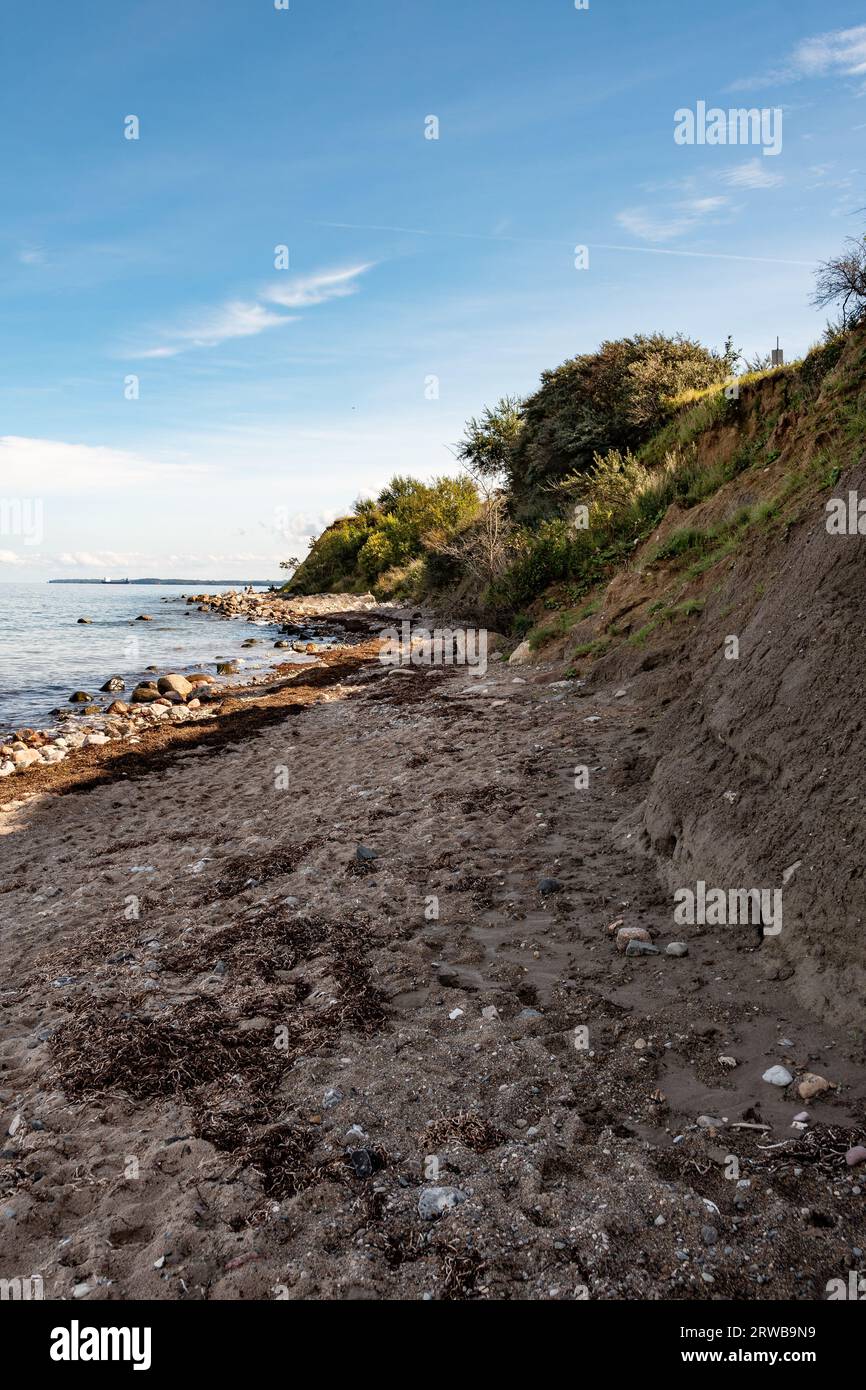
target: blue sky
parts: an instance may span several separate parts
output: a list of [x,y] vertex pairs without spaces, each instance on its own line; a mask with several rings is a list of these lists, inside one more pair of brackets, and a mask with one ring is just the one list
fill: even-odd
[[[109,573],[276,578],[281,556],[305,554],[308,537],[398,470],[424,476],[455,469],[449,450],[467,417],[504,393],[527,394],[543,370],[608,338],[638,331],[682,331],[719,346],[729,332],[748,354],[768,348],[778,333],[790,358],[818,338],[825,318],[810,307],[813,265],[864,229],[866,197],[866,26],[861,3],[683,5],[670,0],[592,0],[584,12],[567,0],[292,0],[287,11],[266,0],[91,0],[86,7],[48,0],[6,14],[0,87],[0,166],[4,170],[0,249],[0,499],[40,501],[44,524],[24,534],[9,510],[0,537],[0,581]],[[782,108],[783,148],[675,144],[675,111],[707,106]],[[589,269],[575,269],[575,245],[589,246]],[[289,270],[275,269],[275,247],[289,247]],[[140,120],[139,139],[124,138],[128,115]],[[424,138],[427,117],[439,119],[438,140]]]

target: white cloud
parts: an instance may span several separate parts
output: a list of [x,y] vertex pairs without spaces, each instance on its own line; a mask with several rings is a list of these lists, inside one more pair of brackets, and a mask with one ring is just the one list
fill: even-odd
[[738,188],[751,189],[769,188],[781,185],[784,181],[783,176],[767,169],[766,162],[759,158],[755,158],[747,163],[722,174],[722,180],[730,186]]
[[675,203],[666,212],[658,213],[643,206],[626,209],[617,214],[617,222],[633,235],[648,241],[667,241],[683,235],[699,226],[703,220],[710,218],[728,205],[727,197],[717,195],[690,199]]
[[866,76],[866,24],[850,28],[826,32],[800,41],[779,67],[747,79],[741,79],[732,84],[731,90],[739,90],[838,74],[851,77]]
[[833,31],[801,41],[794,51],[790,64],[798,74],[804,76],[820,76],[840,70],[845,75],[866,75],[866,24],[848,29]]
[[116,490],[160,482],[179,481],[207,473],[205,465],[173,464],[150,460],[134,453],[105,446],[95,446],[29,437],[0,436],[0,474],[5,492],[34,498],[50,494],[65,494],[93,489]]
[[728,200],[723,196],[715,195],[696,198],[678,203],[676,206],[688,214],[700,217],[715,211],[726,205]]
[[269,328],[278,327],[295,321],[296,315],[275,312],[268,304],[286,308],[307,308],[357,292],[357,278],[371,267],[369,263],[356,266],[273,282],[261,291],[258,299],[252,301],[232,300],[179,327],[165,330],[163,344],[128,354],[143,359],[169,358],[192,348],[214,347],[233,339],[255,336]]
[[172,330],[168,336],[174,341],[131,355],[146,358],[170,357],[192,347],[213,347],[232,339],[254,336],[269,328],[293,322],[293,317],[276,313],[259,303],[234,300],[205,313],[200,319],[191,321],[188,325]]
[[286,308],[304,308],[356,293],[358,288],[357,278],[371,268],[371,262],[335,271],[322,272],[304,277],[295,277],[284,282],[272,282],[262,294],[265,299]]
[[0,565],[7,565],[12,566],[32,562],[35,556],[22,556],[11,550],[0,550]]

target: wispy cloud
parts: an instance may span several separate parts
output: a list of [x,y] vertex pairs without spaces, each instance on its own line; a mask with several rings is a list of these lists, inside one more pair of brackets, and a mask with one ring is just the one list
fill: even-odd
[[759,158],[755,158],[747,163],[736,168],[725,172],[721,175],[722,181],[731,187],[743,189],[762,189],[780,186],[784,181],[783,176],[767,169],[766,162]]
[[730,90],[743,90],[831,75],[841,75],[851,77],[866,77],[866,24],[850,28],[832,31],[801,40],[779,66],[745,79],[739,79],[731,85]]
[[[565,238],[537,238],[471,233],[452,230],[437,230],[378,224],[361,224],[338,222],[326,222],[315,225],[354,230],[395,232],[435,239],[463,239],[555,247],[570,251],[574,242]],[[812,267],[818,262],[750,255],[740,255],[721,252],[701,251],[606,243],[593,240],[588,243],[590,250],[607,250],[629,254],[661,255],[686,258]],[[686,181],[680,180],[657,187],[683,187]],[[636,211],[632,209],[620,214],[621,218]]]
[[160,358],[171,357],[192,348],[214,347],[233,339],[255,336],[267,329],[292,322],[293,316],[276,313],[255,301],[232,300],[192,320],[185,326],[173,329],[167,335],[172,341],[131,355],[146,358]]
[[662,242],[677,238],[701,225],[705,220],[715,220],[715,215],[728,205],[728,199],[720,194],[678,201],[665,211],[661,212],[642,206],[625,209],[617,214],[617,222],[634,236],[653,242]]
[[273,282],[261,290],[256,299],[251,301],[233,300],[206,312],[182,325],[166,330],[163,335],[166,341],[153,347],[133,352],[127,355],[147,359],[169,358],[191,349],[216,347],[229,340],[256,336],[266,330],[294,322],[298,315],[277,312],[272,306],[287,309],[309,308],[357,292],[357,278],[372,266],[367,263]]
[[25,556],[19,554],[11,550],[5,549],[0,551],[0,565],[4,565],[13,566],[32,562],[34,558],[32,555]]
[[360,276],[372,267],[372,263],[365,263],[339,270],[323,272],[304,277],[295,277],[283,282],[272,282],[262,296],[266,301],[288,308],[305,308],[356,293],[359,287],[357,281]]

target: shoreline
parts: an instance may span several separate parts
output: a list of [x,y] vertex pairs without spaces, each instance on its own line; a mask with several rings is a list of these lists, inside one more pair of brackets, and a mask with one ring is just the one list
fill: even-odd
[[101,783],[142,775],[171,761],[178,751],[203,744],[218,747],[246,736],[327,695],[329,688],[338,689],[362,668],[378,661],[380,643],[375,640],[347,647],[335,646],[314,662],[281,667],[265,682],[235,687],[215,694],[213,707],[190,711],[187,706],[143,706],[132,733],[93,733],[80,732],[81,743],[64,749],[64,757],[26,764],[16,775],[0,772],[0,811],[23,804],[25,799],[44,793],[56,795],[88,790]]
[[[134,699],[143,682],[133,689],[131,700],[123,699],[128,690],[108,692],[105,708],[98,711],[88,702],[85,713],[77,714],[74,706],[55,711],[52,722],[37,729],[23,724],[0,733],[0,805],[6,803],[7,778],[25,777],[29,788],[37,775],[110,745],[152,743],[148,736],[156,728],[169,729],[212,723],[232,702],[295,680],[299,674],[334,664],[323,660],[331,652],[348,652],[376,628],[386,625],[373,615],[381,610],[370,595],[357,598],[347,595],[320,595],[291,601],[278,595],[230,591],[214,594],[179,595],[176,601],[227,620],[238,618],[283,633],[292,628],[301,633],[319,629],[313,636],[275,640],[273,647],[289,649],[309,660],[285,661],[245,680],[236,658],[202,665],[235,666],[238,680],[228,685],[202,671],[192,672],[194,688],[183,696],[166,688],[146,699]],[[152,683],[182,680],[189,685],[188,673],[176,669],[152,672]],[[357,610],[345,607],[351,601],[362,606]]]

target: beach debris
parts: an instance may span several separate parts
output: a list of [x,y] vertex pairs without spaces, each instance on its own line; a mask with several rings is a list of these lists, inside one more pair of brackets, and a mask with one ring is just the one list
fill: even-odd
[[651,944],[652,940],[650,933],[646,928],[636,926],[620,927],[616,935],[616,946],[618,951],[624,952],[631,941]]
[[720,1055],[717,1060],[720,1065],[728,1069],[733,1069],[738,1065],[737,1061],[733,1056],[727,1055]]

